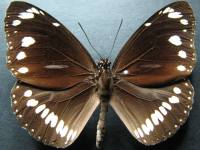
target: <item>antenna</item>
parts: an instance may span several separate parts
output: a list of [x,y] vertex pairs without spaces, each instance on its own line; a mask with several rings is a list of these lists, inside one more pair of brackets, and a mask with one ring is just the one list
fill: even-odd
[[90,41],[86,33],[80,23],[78,21],[78,23],[85,35],[88,41],[91,46],[97,53],[100,57],[102,60],[103,58],[101,56],[93,46]]
[[117,36],[121,27],[123,20],[124,19],[122,19],[119,27],[116,35],[114,41],[113,45],[108,58],[108,60],[110,56],[115,44]]

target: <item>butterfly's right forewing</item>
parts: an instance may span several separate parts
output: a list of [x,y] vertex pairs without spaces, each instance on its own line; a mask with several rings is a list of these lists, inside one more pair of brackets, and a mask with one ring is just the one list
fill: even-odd
[[73,34],[58,21],[47,13],[39,8],[30,4],[22,2],[12,2],[8,8],[5,19],[5,25],[6,39],[8,44],[7,59],[7,65],[9,69],[15,77],[22,81],[33,85],[47,88],[58,89],[64,89],[94,77],[95,70],[96,66],[91,56],[79,41],[75,38]]

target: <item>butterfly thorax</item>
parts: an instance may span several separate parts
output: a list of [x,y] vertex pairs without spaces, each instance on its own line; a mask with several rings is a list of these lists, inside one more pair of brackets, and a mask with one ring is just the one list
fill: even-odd
[[111,62],[106,58],[105,59],[101,59],[98,64],[98,75],[97,79],[98,91],[98,96],[100,100],[101,106],[100,115],[97,127],[97,131],[96,144],[97,148],[100,148],[103,140],[103,138],[105,131],[105,124],[107,109],[107,102],[109,101],[112,90],[113,80],[112,75],[110,70],[110,66]]
[[99,69],[98,71],[99,73],[97,81],[98,87],[98,95],[101,101],[108,101],[109,97],[110,99],[110,94],[112,89],[112,85],[113,81],[112,76],[110,69],[110,65],[111,63],[106,57],[105,59],[101,59],[98,64]]

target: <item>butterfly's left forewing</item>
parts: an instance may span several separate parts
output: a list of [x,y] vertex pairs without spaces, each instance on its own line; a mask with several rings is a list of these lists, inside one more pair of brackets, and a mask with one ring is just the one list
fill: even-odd
[[194,46],[195,32],[195,20],[192,8],[191,7],[188,2],[181,1],[170,4],[166,6],[157,12],[144,23],[131,37],[124,46],[118,55],[113,65],[112,71],[114,75],[118,79],[125,80],[137,85],[146,87],[144,86],[154,87],[165,84],[172,83],[185,77],[189,75],[194,67],[196,63],[196,51]]

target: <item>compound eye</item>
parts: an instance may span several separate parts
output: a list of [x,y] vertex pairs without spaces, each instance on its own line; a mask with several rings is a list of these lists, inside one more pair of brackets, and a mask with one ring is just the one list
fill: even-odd
[[108,60],[108,63],[111,64],[111,62],[112,61]]
[[98,63],[98,67],[99,66],[103,64],[103,61],[101,59]]

